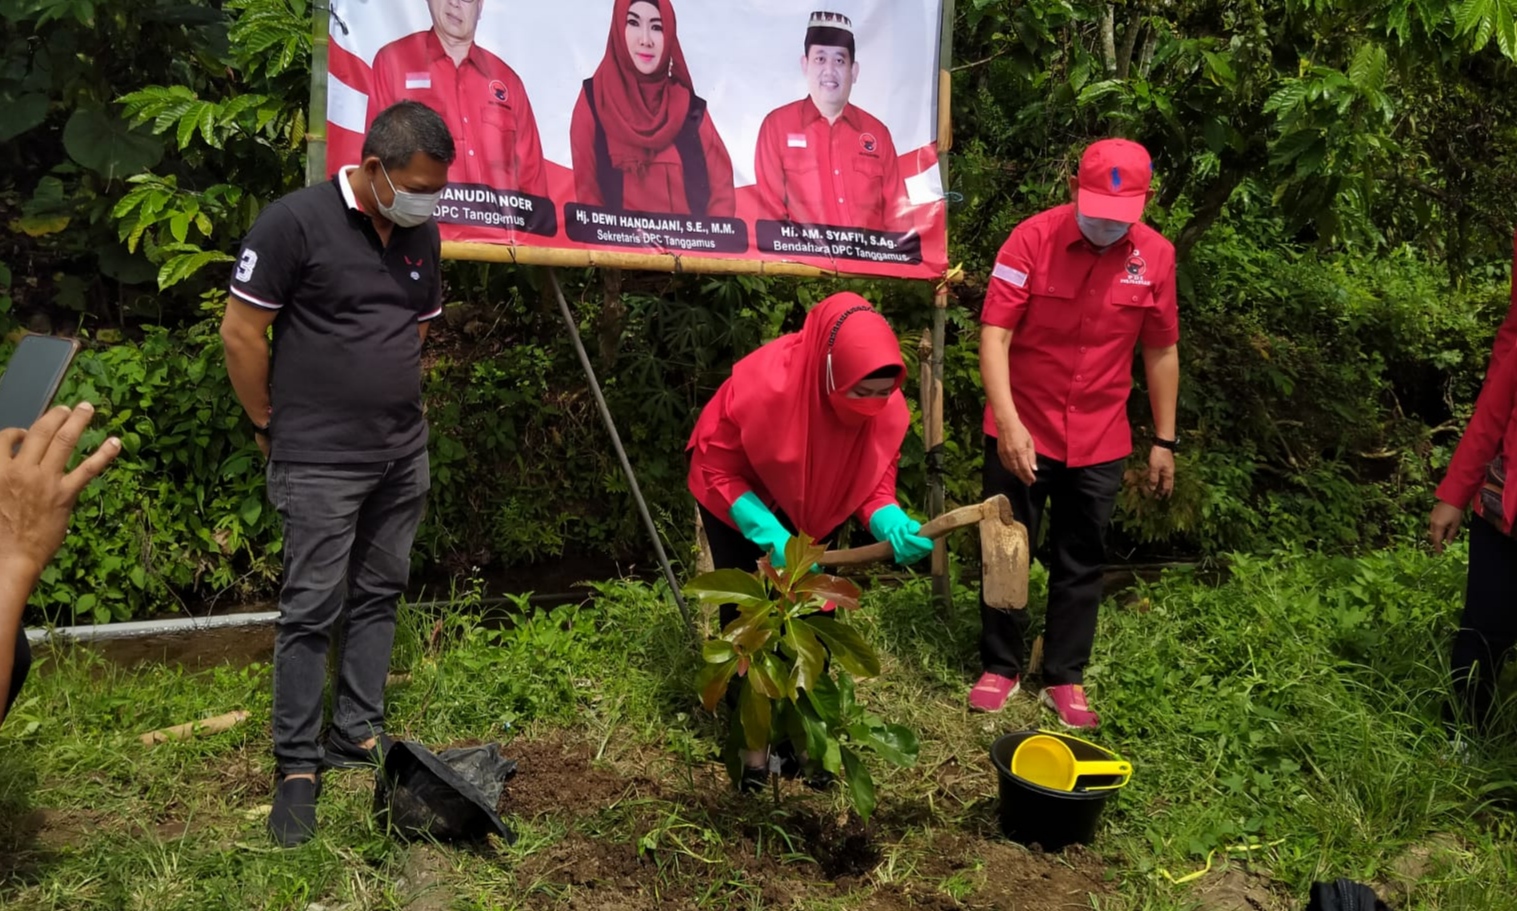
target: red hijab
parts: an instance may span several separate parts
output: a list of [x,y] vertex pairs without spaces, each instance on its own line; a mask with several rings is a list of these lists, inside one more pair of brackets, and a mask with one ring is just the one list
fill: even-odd
[[[736,363],[730,378],[701,413],[690,444],[703,450],[710,441],[742,450],[762,486],[799,529],[816,538],[831,532],[866,502],[898,455],[909,423],[909,410],[900,389],[906,375],[898,340],[888,323],[859,295],[841,292],[826,299],[809,312],[801,332],[779,337]],[[871,373],[891,365],[899,367],[895,390],[887,397],[865,399],[849,398],[846,393]]]
[[[659,152],[672,144],[688,115],[694,91],[691,79],[678,39],[675,13],[670,0],[616,0],[606,53],[593,77],[595,109],[606,135],[612,166],[625,171],[639,171]],[[650,3],[659,9],[664,37],[663,57],[653,75],[645,75],[636,68],[626,37],[626,24],[630,9],[636,3]]]

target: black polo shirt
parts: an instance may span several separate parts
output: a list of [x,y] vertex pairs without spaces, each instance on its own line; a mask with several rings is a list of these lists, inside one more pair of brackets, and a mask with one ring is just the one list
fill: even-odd
[[229,290],[236,302],[278,312],[273,324],[271,444],[273,460],[320,463],[389,461],[411,455],[426,445],[428,432],[422,409],[419,324],[441,314],[440,235],[434,220],[413,228],[394,227],[388,247],[383,246],[369,216],[361,211],[347,182],[348,167],[329,181],[291,193],[265,208],[245,238]]

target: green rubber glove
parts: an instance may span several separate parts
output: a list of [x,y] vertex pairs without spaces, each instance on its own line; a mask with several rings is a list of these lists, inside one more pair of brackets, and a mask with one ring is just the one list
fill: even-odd
[[932,540],[915,534],[920,530],[920,523],[913,520],[895,503],[876,510],[869,520],[870,531],[878,541],[890,543],[897,563],[904,565],[914,563],[931,554],[934,545]]
[[733,504],[729,514],[737,528],[745,537],[769,553],[771,564],[779,570],[785,567],[785,549],[792,535],[752,491],[746,493]]

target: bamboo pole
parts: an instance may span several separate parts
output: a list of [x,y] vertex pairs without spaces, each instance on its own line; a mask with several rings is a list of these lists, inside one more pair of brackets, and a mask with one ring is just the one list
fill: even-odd
[[[949,283],[963,280],[963,271],[951,268],[936,287],[931,329],[928,341],[929,368],[923,372],[932,380],[923,397],[924,428],[928,473],[928,504],[931,517],[941,515],[946,507],[946,494],[942,466],[944,435],[944,352],[946,341],[946,313]],[[940,25],[938,118],[937,142],[941,183],[945,191],[949,186],[948,152],[952,146],[951,91],[952,40],[955,0],[943,0]],[[944,621],[948,621],[952,613],[952,585],[946,541],[940,540],[933,545],[932,568],[934,594]]]
[[[442,256],[446,259],[565,268],[611,268],[696,274],[754,275],[818,278],[852,278],[879,279],[883,276],[829,269],[794,262],[710,257],[690,257],[674,254],[631,253],[593,249],[575,249],[472,242],[443,241]],[[961,275],[951,274],[945,279],[956,282],[964,280]]]
[[238,710],[198,721],[186,723],[153,731],[140,735],[139,739],[144,745],[152,746],[172,740],[182,739],[197,735],[220,733],[240,724],[249,717],[249,712],[242,710]]
[[306,181],[308,186],[325,181],[327,141],[327,99],[329,64],[328,55],[331,9],[329,0],[314,6],[312,24],[312,79],[306,127],[307,156]]

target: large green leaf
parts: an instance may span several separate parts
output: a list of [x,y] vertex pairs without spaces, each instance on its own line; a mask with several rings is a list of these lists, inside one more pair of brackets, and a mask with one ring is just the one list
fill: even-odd
[[[791,715],[799,720],[802,732],[801,742],[805,742],[807,754],[812,757],[823,757],[824,764],[829,752],[828,746],[830,739],[825,725],[819,718],[815,709],[809,699],[802,699],[794,703]],[[827,769],[836,775],[837,767]],[[793,742],[797,739],[792,735]]]
[[754,658],[750,666],[748,676],[750,686],[769,699],[780,699],[787,698],[789,694],[786,685],[788,674],[778,663],[771,652],[766,652]]
[[849,748],[841,748],[841,757],[851,804],[862,819],[867,822],[874,811],[877,803],[873,781],[867,768],[860,757]]
[[769,599],[762,582],[752,574],[735,569],[722,569],[698,576],[686,586],[685,593],[706,603],[724,604],[731,603],[741,607],[765,602]]
[[757,752],[765,750],[769,746],[771,728],[772,710],[770,699],[756,692],[750,681],[750,685],[742,687],[739,700],[739,713],[741,717],[745,744],[748,751]]
[[825,643],[834,659],[847,671],[857,677],[865,679],[877,676],[881,669],[878,656],[857,630],[831,617],[812,616],[796,621],[807,625]]
[[704,661],[711,664],[720,664],[734,659],[737,655],[731,643],[723,639],[712,639],[705,642],[702,647],[702,652]]
[[872,749],[888,762],[901,767],[913,767],[919,758],[920,744],[916,734],[903,726],[860,723],[850,727],[849,734],[856,742]]
[[708,711],[715,711],[718,703],[725,694],[739,663],[735,657],[724,664],[705,664],[697,676],[697,687],[700,692],[703,706]]
[[47,95],[42,93],[26,93],[14,98],[6,97],[0,99],[0,142],[7,142],[41,124],[45,119],[48,112],[49,103]]
[[786,643],[796,658],[790,677],[790,688],[793,693],[798,690],[810,690],[823,672],[825,657],[825,648],[810,628],[802,624],[793,622],[788,625],[786,636]]
[[125,121],[104,110],[82,108],[75,111],[65,126],[63,137],[64,148],[75,162],[110,179],[121,179],[152,168],[162,159],[163,144],[148,133],[131,128]]
[[830,726],[840,725],[842,720],[841,709],[841,697],[836,683],[827,675],[818,678],[813,688],[806,691],[806,699],[813,708],[815,714],[823,724]]

